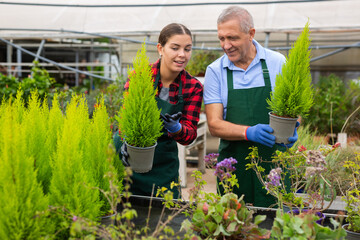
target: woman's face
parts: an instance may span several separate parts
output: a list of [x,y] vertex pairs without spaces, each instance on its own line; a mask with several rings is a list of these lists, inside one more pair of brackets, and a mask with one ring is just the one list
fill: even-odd
[[174,35],[168,39],[167,43],[163,46],[160,44],[157,45],[158,51],[161,56],[161,68],[165,67],[168,71],[173,72],[181,72],[186,66],[191,56],[192,48],[192,40],[190,36],[186,34],[179,35]]

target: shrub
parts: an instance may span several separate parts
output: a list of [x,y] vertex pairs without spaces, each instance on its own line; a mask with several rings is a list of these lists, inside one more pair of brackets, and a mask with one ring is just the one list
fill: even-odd
[[302,32],[294,44],[287,57],[285,63],[282,68],[282,72],[276,76],[276,82],[274,90],[271,94],[270,99],[266,99],[270,109],[275,115],[294,118],[301,116],[306,116],[313,103],[313,90],[311,86],[310,61],[310,52],[309,48],[310,44],[309,35],[309,23],[307,23]]
[[30,139],[26,129],[24,128],[26,112],[22,98],[22,92],[18,92],[16,100],[11,98],[7,101],[2,103],[0,107],[0,199],[0,239],[39,239],[53,230],[51,222],[41,213],[47,209],[48,205],[48,198],[44,195],[41,185],[37,180],[37,172],[34,166],[34,155],[29,155],[28,152],[35,152],[31,150],[37,143],[27,141]]
[[153,146],[156,142],[157,138],[161,136],[162,122],[160,119],[160,109],[157,107],[157,103],[155,97],[158,90],[153,87],[152,73],[148,58],[146,55],[146,49],[144,43],[141,48],[137,53],[136,57],[133,62],[134,71],[128,70],[129,78],[129,87],[128,91],[124,92],[124,97],[123,104],[116,119],[118,119],[120,134],[123,139],[126,138],[126,142],[132,146],[141,147],[148,147]]

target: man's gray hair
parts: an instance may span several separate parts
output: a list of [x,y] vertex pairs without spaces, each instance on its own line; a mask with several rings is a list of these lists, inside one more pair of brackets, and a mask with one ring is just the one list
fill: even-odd
[[250,29],[255,27],[254,26],[253,19],[250,13],[245,9],[241,7],[235,6],[230,6],[222,11],[222,12],[218,18],[217,23],[218,25],[234,18],[238,18],[240,25],[240,30],[243,32],[248,33]]

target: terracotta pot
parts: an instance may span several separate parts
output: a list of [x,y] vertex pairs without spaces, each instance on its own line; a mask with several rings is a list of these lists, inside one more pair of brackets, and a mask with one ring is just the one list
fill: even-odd
[[129,153],[128,161],[133,171],[139,173],[144,173],[149,172],[152,168],[153,164],[153,160],[155,151],[155,147],[157,146],[157,141],[154,146],[148,147],[135,147],[130,145],[125,142],[127,149],[128,155]]
[[347,226],[348,228],[349,224],[344,224],[343,226],[342,224],[342,228],[346,231],[347,234],[346,239],[349,240],[359,240],[360,238],[360,233],[355,232],[347,230]]
[[276,137],[275,142],[281,144],[289,144],[288,138],[293,136],[296,124],[298,118],[290,118],[282,117],[275,115],[270,112],[269,115],[270,119],[269,124],[271,128],[275,131],[271,134]]

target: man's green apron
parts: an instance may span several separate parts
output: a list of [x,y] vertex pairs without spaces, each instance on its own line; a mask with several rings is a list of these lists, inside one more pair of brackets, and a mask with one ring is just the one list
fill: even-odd
[[[169,137],[166,129],[163,129],[163,133],[157,142],[158,144],[156,148],[152,170],[146,173],[133,173],[132,179],[133,183],[131,185],[130,192],[135,195],[140,195],[151,196],[152,188],[155,183],[154,194],[155,196],[158,187],[165,187],[169,189],[172,181],[179,183],[179,167],[178,150],[176,141]],[[158,108],[161,109],[161,113],[163,114],[167,113],[171,115],[178,112],[182,112],[184,105],[182,90],[181,75],[180,77],[178,101],[177,104],[172,104],[157,97],[156,97]],[[179,198],[178,186],[171,190],[174,192],[174,198]],[[154,88],[157,88],[160,78],[160,74],[158,73],[155,80]]]
[[[236,169],[235,173],[238,179],[239,187],[234,189],[234,191],[239,197],[244,193],[244,201],[247,203],[251,203],[255,206],[268,207],[275,203],[275,198],[268,194],[259,181],[253,169],[246,170],[245,164],[250,163],[250,160],[244,160],[250,152],[249,147],[254,146],[258,147],[259,155],[263,160],[270,161],[273,154],[280,147],[276,146],[270,148],[261,144],[249,141],[229,141],[221,139],[219,149],[219,156],[218,161],[221,161],[226,158],[232,157],[236,159],[238,163],[235,165]],[[247,89],[233,89],[233,77],[232,70],[227,69],[228,97],[226,119],[228,121],[237,124],[252,126],[258,124],[269,124],[268,105],[266,101],[270,96],[271,88],[270,77],[265,60],[261,59],[265,87],[258,87]],[[265,168],[266,175],[270,171],[272,167],[271,163],[261,163],[261,166]]]

